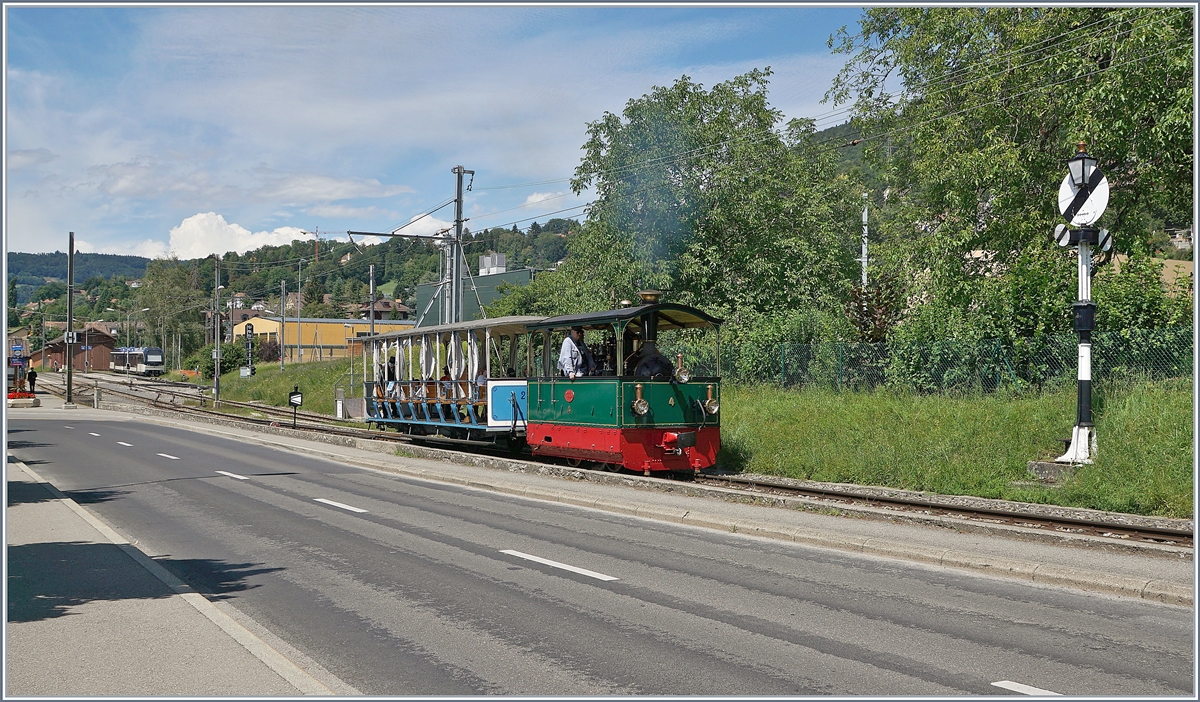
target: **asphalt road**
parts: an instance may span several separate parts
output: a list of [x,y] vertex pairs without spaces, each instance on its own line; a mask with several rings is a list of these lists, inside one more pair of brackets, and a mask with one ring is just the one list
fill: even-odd
[[364,694],[425,694],[984,695],[1044,691],[1075,695],[1189,695],[1193,689],[1193,613],[1187,610],[661,523],[377,473],[276,449],[142,423],[63,420],[11,421],[9,448],[15,455],[206,596],[230,606]]

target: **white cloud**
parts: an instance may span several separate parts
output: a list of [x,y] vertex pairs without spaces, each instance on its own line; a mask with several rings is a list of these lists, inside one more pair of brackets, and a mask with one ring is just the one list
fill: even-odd
[[313,236],[298,228],[289,226],[281,227],[269,232],[265,231],[253,233],[240,225],[227,223],[223,216],[212,212],[196,214],[183,220],[179,225],[170,230],[170,251],[180,259],[201,258],[213,253],[222,254],[231,251],[241,253],[261,247],[288,244],[297,239],[309,239]]
[[76,249],[82,253],[96,253],[139,256],[147,258],[159,258],[166,257],[169,252],[168,245],[164,242],[151,239],[147,239],[139,243],[101,246],[98,247],[84,240],[76,239]]
[[[754,67],[773,66],[771,102],[790,117],[810,115],[842,60],[813,54],[811,44],[727,54],[720,45],[754,40],[764,13],[723,12],[718,18],[683,15],[664,23],[665,10],[577,11],[573,8],[449,8],[364,6],[331,8],[188,7],[129,13],[135,28],[87,50],[97,59],[73,63],[53,54],[54,41],[70,42],[50,24],[41,25],[43,37],[18,37],[31,60],[7,69],[8,242],[25,250],[54,249],[45,232],[84,231],[102,246],[140,247],[171,229],[171,249],[193,246],[174,234],[195,225],[193,213],[209,212],[264,228],[300,221],[308,228],[387,230],[413,212],[424,212],[453,194],[452,164],[476,170],[475,192],[467,196],[467,212],[507,212],[485,220],[498,224],[576,205],[586,200],[520,189],[480,191],[484,187],[565,177],[578,165],[587,124],[658,85],[668,85],[684,73],[708,87]],[[223,220],[205,240],[203,255],[236,249],[245,237],[269,237],[290,227],[254,233]],[[405,230],[432,232],[449,224],[427,218]]]
[[395,220],[403,216],[396,212],[376,207],[356,207],[341,205],[326,204],[306,208],[302,211],[307,215],[341,219],[380,219]]
[[453,226],[453,222],[439,219],[431,216],[418,219],[419,215],[410,219],[411,224],[407,224],[400,232],[407,235],[422,236],[432,236],[438,232],[449,228]]
[[523,204],[523,206],[535,204],[551,199],[561,198],[567,194],[561,191],[554,193],[534,193],[528,196]]
[[255,175],[265,183],[250,194],[255,198],[263,198],[287,204],[296,203],[326,202],[356,198],[378,198],[413,192],[411,187],[401,185],[387,186],[374,179],[351,179],[309,174],[277,174],[267,169],[256,169]]
[[49,149],[44,148],[17,150],[8,152],[7,165],[8,170],[13,171],[35,166],[46,164],[58,158],[57,154],[52,153]]

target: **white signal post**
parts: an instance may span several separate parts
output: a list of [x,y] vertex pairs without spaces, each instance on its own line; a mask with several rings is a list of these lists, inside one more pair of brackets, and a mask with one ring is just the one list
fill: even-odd
[[862,223],[861,256],[859,260],[861,267],[861,285],[865,292],[867,285],[868,245],[868,219],[869,193],[863,193],[864,203],[864,207],[862,215]]
[[1095,304],[1091,299],[1092,248],[1097,245],[1103,252],[1111,247],[1111,238],[1108,231],[1091,227],[1107,207],[1109,192],[1107,180],[1097,167],[1097,160],[1086,154],[1086,144],[1082,141],[1077,144],[1079,150],[1068,163],[1069,171],[1059,188],[1059,209],[1069,224],[1080,228],[1075,230],[1059,223],[1053,237],[1060,246],[1078,245],[1078,300],[1074,305],[1074,327],[1079,336],[1078,351],[1078,374],[1077,416],[1070,445],[1065,454],[1054,460],[1058,463],[1077,464],[1091,464],[1096,441],[1091,406],[1091,333],[1095,328]]

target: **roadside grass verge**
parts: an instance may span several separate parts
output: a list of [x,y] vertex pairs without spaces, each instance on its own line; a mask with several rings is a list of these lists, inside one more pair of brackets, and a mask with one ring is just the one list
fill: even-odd
[[1094,465],[1082,467],[1058,488],[1033,484],[1025,466],[1029,460],[1050,460],[1063,453],[1062,439],[1070,436],[1075,417],[1075,384],[1041,392],[1004,392],[987,395],[920,395],[883,390],[860,393],[816,389],[790,390],[767,386],[725,386],[722,391],[722,466],[736,470],[810,480],[882,486],[944,494],[957,494],[1182,518],[1193,516],[1192,431],[1192,379],[1163,381],[1128,381],[1102,384],[1097,388],[1095,417],[1099,445]]

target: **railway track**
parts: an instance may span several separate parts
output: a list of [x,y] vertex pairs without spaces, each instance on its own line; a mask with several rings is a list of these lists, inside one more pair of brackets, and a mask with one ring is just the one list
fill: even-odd
[[[744,491],[749,494],[817,499],[824,503],[868,506],[916,515],[945,516],[987,523],[1134,542],[1193,548],[1193,526],[1180,526],[1181,520],[1162,520],[1134,515],[1095,513],[1073,509],[966,497],[915,495],[886,489],[827,485],[760,476],[702,474],[694,478],[694,484]],[[260,426],[291,426],[292,410],[265,405],[223,400],[221,404],[257,412],[265,416],[252,417],[184,404],[180,400],[196,400],[200,395],[161,389],[164,384],[151,381],[133,384],[155,394],[153,398],[130,391],[121,383],[103,379],[101,393],[118,395],[159,408],[195,416],[215,417]],[[302,411],[297,414],[296,429],[349,437],[412,444],[419,437],[340,425],[325,415]],[[38,384],[60,395],[66,390],[51,377]],[[90,398],[96,379],[74,391],[76,396]],[[505,456],[506,451],[483,451]]]
[[1193,529],[1168,526],[1156,522],[1166,521],[1132,515],[1105,513],[1103,517],[1090,518],[1052,513],[1056,509],[1042,504],[1038,513],[1027,511],[1029,506],[1019,503],[947,496],[915,497],[877,489],[798,485],[798,481],[734,475],[724,476],[703,475],[696,478],[697,483],[729,488],[760,494],[813,498],[829,502],[864,505],[927,515],[957,517],[986,522],[1073,534],[1193,548]]

